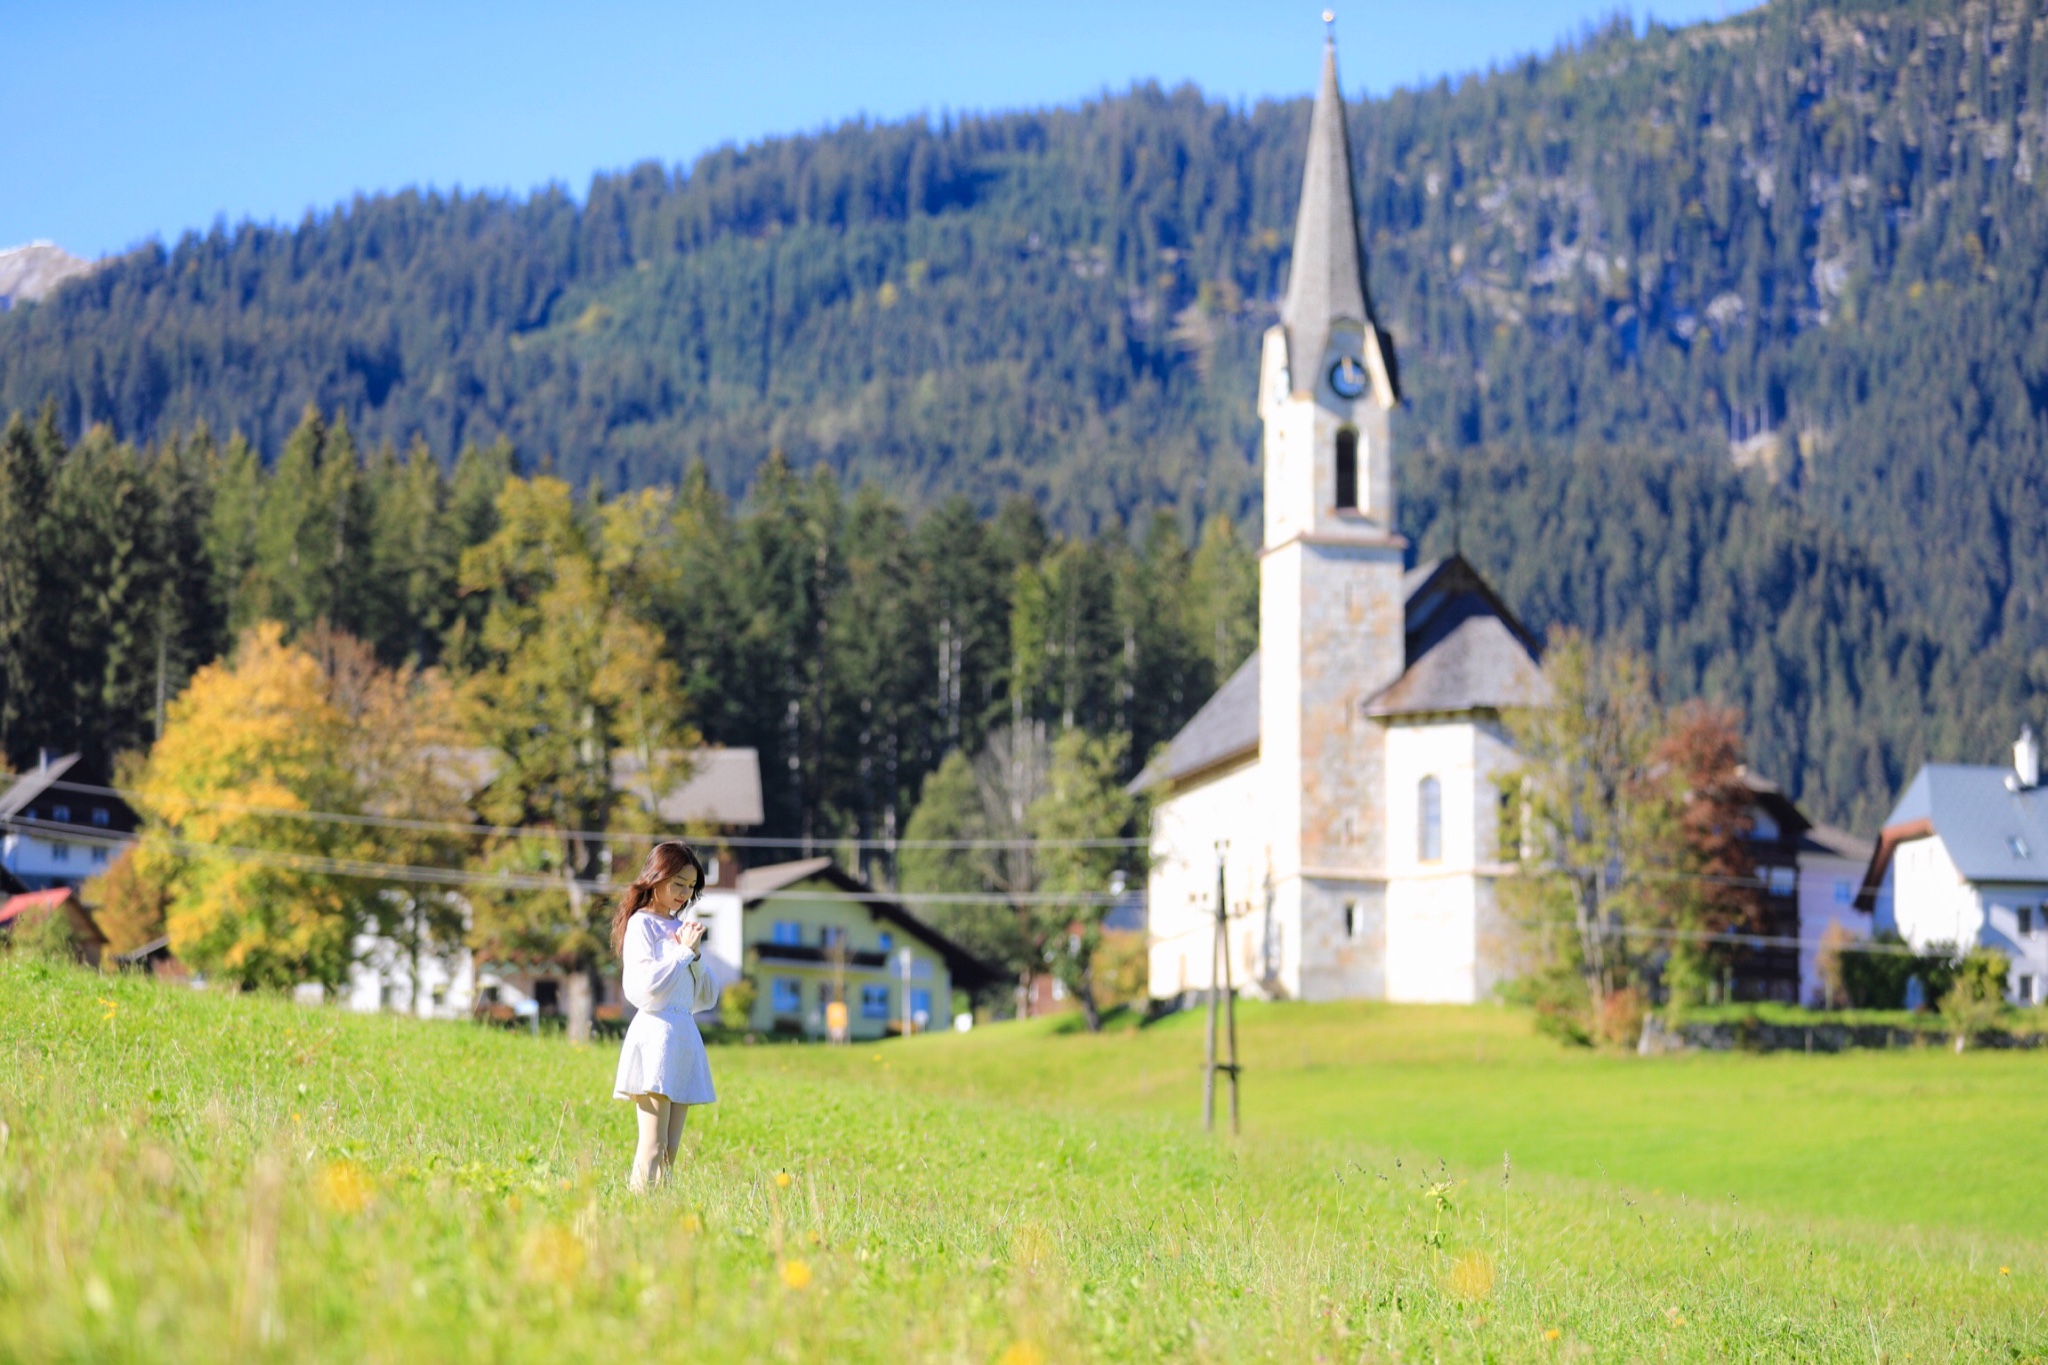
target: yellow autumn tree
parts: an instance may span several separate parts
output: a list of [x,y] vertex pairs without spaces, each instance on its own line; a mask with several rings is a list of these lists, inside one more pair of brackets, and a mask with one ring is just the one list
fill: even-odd
[[[607,952],[602,911],[589,889],[611,873],[613,833],[651,833],[657,824],[653,796],[683,777],[684,755],[699,739],[685,721],[676,670],[660,632],[633,611],[622,585],[658,572],[665,503],[643,496],[583,514],[565,482],[543,477],[508,481],[498,501],[499,531],[463,555],[461,587],[488,602],[460,691],[471,734],[491,751],[494,776],[476,798],[477,811],[491,824],[523,829],[486,851],[490,871],[552,881],[561,889],[477,889],[471,942],[488,961],[547,961],[570,971],[567,1005],[571,1037],[586,1035],[590,1020],[589,970]],[[634,769],[636,780],[620,782],[621,767]]]
[[438,675],[379,669],[359,643],[316,630],[304,646],[285,642],[281,625],[263,621],[246,632],[229,658],[202,669],[168,709],[165,730],[133,779],[146,821],[134,875],[161,889],[172,952],[196,969],[247,985],[280,986],[308,980],[336,986],[345,978],[358,931],[386,927],[403,886],[357,874],[360,865],[454,860],[424,843],[433,834],[361,823],[346,817],[383,814],[441,820],[460,815],[459,800],[431,761],[452,736],[452,697]]

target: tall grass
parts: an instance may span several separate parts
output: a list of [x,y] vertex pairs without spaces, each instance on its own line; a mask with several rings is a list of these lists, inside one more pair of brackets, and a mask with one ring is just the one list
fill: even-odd
[[[994,1046],[952,1039],[830,1051],[728,1047],[714,1056],[723,1102],[694,1123],[675,1184],[645,1200],[625,1192],[628,1114],[609,1098],[610,1049],[169,989],[32,964],[0,964],[0,1360],[564,1360],[633,1358],[1002,1361],[1280,1359],[1997,1359],[2043,1354],[2047,1259],[2039,1239],[1895,1232],[1758,1213],[1727,1202],[1642,1194],[1505,1167],[1422,1162],[1358,1142],[1280,1134],[1219,1143],[1154,1114],[1096,1112],[1038,1089],[1028,1076],[1073,1041],[1044,1034]],[[942,1079],[979,1066],[974,1086]]]

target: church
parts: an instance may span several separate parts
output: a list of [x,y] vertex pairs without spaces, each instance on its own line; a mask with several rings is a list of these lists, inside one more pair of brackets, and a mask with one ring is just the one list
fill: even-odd
[[1331,41],[1313,110],[1288,283],[1278,323],[1264,334],[1257,403],[1263,427],[1263,541],[1260,560],[1259,647],[1131,785],[1153,800],[1149,886],[1150,994],[1166,1000],[1209,988],[1219,885],[1227,907],[1230,979],[1257,996],[1309,1000],[1355,998],[1456,1003],[1483,1000],[1512,969],[1512,941],[1495,900],[1495,879],[1509,871],[1501,856],[1499,775],[1517,765],[1502,713],[1547,699],[1534,638],[1461,556],[1409,567],[1397,524],[1390,416],[1402,397],[1391,339],[1373,316],[1361,247],[1345,118]]

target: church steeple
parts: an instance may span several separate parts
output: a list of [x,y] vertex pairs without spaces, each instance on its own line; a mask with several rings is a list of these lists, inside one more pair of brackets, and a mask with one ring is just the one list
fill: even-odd
[[1372,377],[1382,403],[1397,401],[1398,395],[1367,293],[1344,108],[1340,92],[1333,35],[1326,41],[1321,81],[1313,109],[1286,294],[1280,319],[1287,336],[1291,388],[1299,394],[1313,391],[1339,331],[1350,332]]

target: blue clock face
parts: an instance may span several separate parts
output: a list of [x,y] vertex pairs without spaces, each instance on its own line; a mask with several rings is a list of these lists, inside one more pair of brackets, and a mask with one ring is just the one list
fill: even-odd
[[1367,381],[1366,371],[1362,363],[1354,357],[1343,356],[1332,366],[1329,378],[1332,389],[1340,396],[1347,399],[1355,399],[1364,392]]

